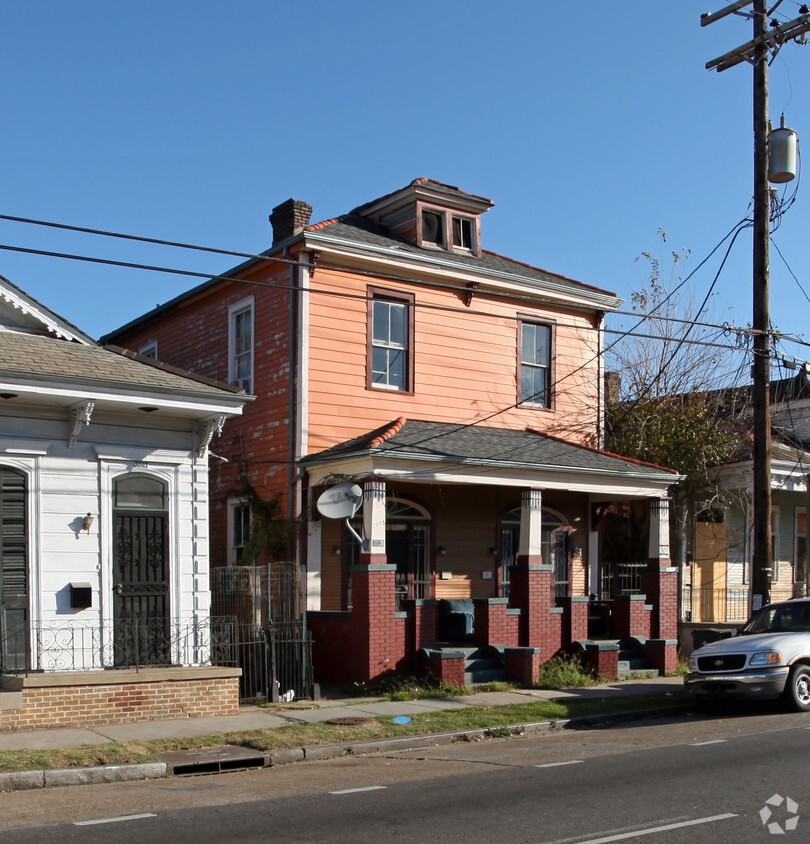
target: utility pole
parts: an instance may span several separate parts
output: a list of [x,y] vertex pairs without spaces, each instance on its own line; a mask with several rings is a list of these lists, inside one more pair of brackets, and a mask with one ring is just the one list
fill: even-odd
[[[753,65],[754,193],[753,259],[753,343],[752,390],[754,447],[753,452],[753,525],[752,610],[770,602],[773,566],[771,476],[770,467],[771,437],[770,414],[770,369],[771,333],[769,300],[770,190],[768,179],[768,78],[769,58],[788,40],[799,39],[803,42],[810,27],[810,11],[806,5],[800,8],[801,16],[784,24],[769,26],[767,0],[739,0],[716,13],[703,15],[701,19],[702,27],[732,14],[750,17],[753,22],[753,39],[728,53],[707,63],[706,68],[722,71],[746,61]],[[742,11],[752,5],[753,11]],[[781,3],[777,0],[772,11]]]

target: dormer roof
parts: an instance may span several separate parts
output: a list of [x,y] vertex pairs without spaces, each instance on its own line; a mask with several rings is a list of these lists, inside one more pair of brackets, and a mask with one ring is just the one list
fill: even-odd
[[457,187],[445,184],[428,178],[423,177],[414,180],[405,187],[359,206],[352,213],[361,215],[385,225],[391,225],[389,220],[400,216],[402,209],[413,206],[417,200],[464,214],[478,216],[493,207],[494,203],[489,199],[466,192]]

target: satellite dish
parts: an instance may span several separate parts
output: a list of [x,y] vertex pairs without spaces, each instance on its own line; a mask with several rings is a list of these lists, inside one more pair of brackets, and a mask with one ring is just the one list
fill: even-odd
[[338,519],[349,519],[357,512],[363,497],[362,489],[357,484],[349,483],[343,483],[330,488],[320,495],[316,503],[316,507],[321,515],[327,518]]

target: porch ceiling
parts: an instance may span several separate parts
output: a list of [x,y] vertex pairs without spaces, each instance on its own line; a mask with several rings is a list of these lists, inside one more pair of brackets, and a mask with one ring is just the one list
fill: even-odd
[[309,474],[311,485],[319,484],[335,474],[359,478],[377,476],[403,482],[532,487],[583,492],[606,496],[639,497],[663,496],[680,477],[676,472],[570,443],[535,432],[400,419],[389,425],[307,457],[299,461]]

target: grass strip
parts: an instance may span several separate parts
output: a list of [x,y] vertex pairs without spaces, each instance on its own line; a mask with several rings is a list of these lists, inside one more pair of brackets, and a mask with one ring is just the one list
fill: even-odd
[[293,724],[271,729],[231,732],[215,735],[150,741],[86,745],[63,749],[31,749],[0,752],[0,772],[140,763],[155,761],[155,753],[210,748],[226,745],[239,746],[264,752],[292,748],[363,741],[384,738],[504,727],[511,724],[561,720],[675,706],[687,702],[684,693],[677,692],[672,694],[584,699],[543,700],[500,706],[463,706],[457,709],[415,714],[409,724],[394,724],[391,716],[382,716],[359,725]]

